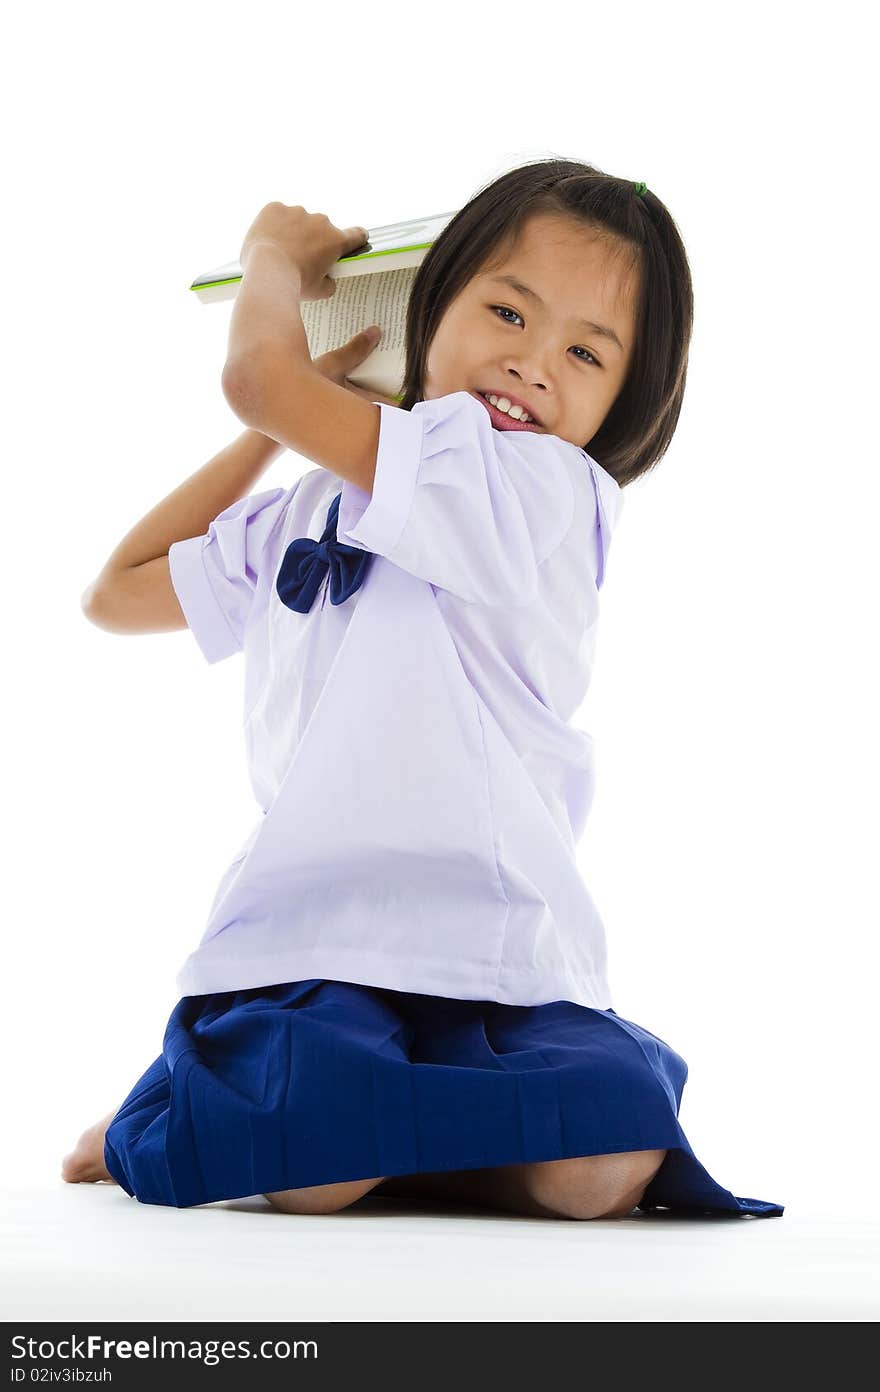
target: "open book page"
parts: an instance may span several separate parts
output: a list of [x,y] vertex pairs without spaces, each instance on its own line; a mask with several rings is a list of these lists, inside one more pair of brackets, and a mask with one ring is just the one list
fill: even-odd
[[401,394],[405,363],[405,330],[407,305],[418,267],[407,267],[380,273],[339,278],[334,293],[328,300],[300,301],[300,310],[312,358],[339,347],[370,324],[378,324],[382,329],[382,338],[371,354],[348,375],[356,386],[390,396]]

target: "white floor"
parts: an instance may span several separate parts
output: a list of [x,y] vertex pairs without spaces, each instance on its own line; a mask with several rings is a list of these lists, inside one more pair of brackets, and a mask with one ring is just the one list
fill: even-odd
[[874,1321],[880,1313],[877,1218],[787,1212],[779,1219],[674,1218],[658,1215],[584,1222],[527,1218],[436,1201],[365,1197],[347,1210],[324,1216],[280,1215],[260,1196],[182,1210],[139,1204],[114,1184],[67,1185],[60,1181],[40,1189],[6,1189],[1,1198],[3,1320],[140,1319],[434,1321]]

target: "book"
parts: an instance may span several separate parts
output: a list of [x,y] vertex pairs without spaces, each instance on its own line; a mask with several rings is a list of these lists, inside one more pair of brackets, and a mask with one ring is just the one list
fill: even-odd
[[[401,400],[405,364],[405,329],[407,305],[418,267],[454,212],[448,212],[368,229],[369,241],[340,259],[327,272],[339,284],[330,299],[300,302],[300,311],[312,358],[338,347],[370,324],[379,324],[383,333],[375,349],[349,374],[349,381],[365,390]],[[197,276],[189,287],[204,304],[235,299],[243,274],[240,262],[234,261]]]

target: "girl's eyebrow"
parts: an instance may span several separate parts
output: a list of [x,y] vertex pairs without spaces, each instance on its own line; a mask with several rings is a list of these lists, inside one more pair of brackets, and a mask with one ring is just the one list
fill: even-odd
[[[538,294],[532,289],[511,275],[507,274],[490,277],[495,282],[506,284],[533,301],[540,307],[544,308],[544,303]],[[610,340],[623,352],[623,346],[614,330],[607,326],[584,319],[578,319],[577,323],[591,331]]]

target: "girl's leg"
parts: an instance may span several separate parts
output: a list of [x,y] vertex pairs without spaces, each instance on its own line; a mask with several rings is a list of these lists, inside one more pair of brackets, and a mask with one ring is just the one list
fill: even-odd
[[665,1149],[571,1158],[566,1160],[515,1164],[491,1168],[395,1176],[381,1182],[375,1192],[380,1196],[449,1199],[529,1216],[589,1219],[626,1216],[637,1206],[647,1186],[665,1157]]
[[383,1182],[382,1177],[372,1179],[366,1179],[271,1192],[264,1195],[273,1206],[286,1213],[299,1214],[329,1214],[343,1209]]
[[[277,1208],[288,1213],[331,1213],[346,1207],[370,1191],[395,1197],[425,1197],[447,1199],[533,1216],[584,1219],[625,1216],[634,1209],[665,1158],[666,1150],[648,1150],[478,1169],[375,1178],[266,1193],[265,1197]],[[115,1109],[83,1133],[74,1150],[64,1158],[61,1175],[65,1182],[115,1182],[104,1165],[104,1138]]]
[[62,1164],[61,1176],[65,1182],[73,1183],[102,1181],[116,1183],[107,1170],[104,1161],[104,1139],[107,1128],[117,1112],[112,1110],[101,1120],[85,1131],[80,1137],[74,1150],[65,1157]]
[[666,1157],[667,1150],[658,1149],[595,1155],[533,1164],[525,1167],[524,1183],[530,1198],[557,1216],[578,1219],[626,1217],[638,1205],[647,1187]]

